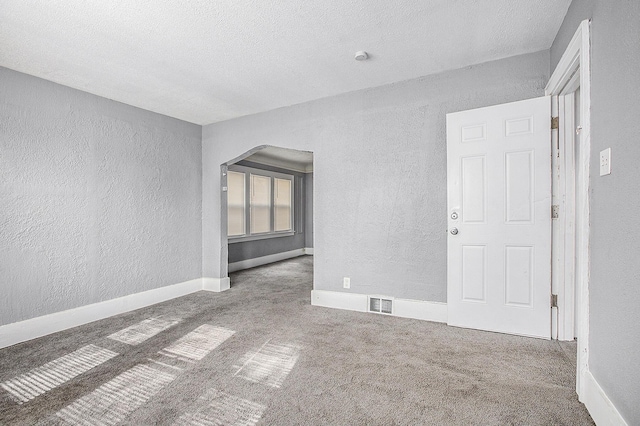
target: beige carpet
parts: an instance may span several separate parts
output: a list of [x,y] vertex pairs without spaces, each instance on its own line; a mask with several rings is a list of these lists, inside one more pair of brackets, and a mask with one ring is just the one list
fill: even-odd
[[575,393],[575,345],[454,328],[439,324],[379,315],[310,307],[313,258],[304,257],[232,274],[232,289],[220,294],[202,292],[0,350],[0,424],[211,425],[225,424],[248,425],[572,425],[593,424],[584,406],[578,402]]

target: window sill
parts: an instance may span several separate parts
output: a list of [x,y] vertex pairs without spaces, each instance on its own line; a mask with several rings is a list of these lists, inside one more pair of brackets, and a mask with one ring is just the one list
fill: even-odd
[[291,231],[287,231],[289,232],[284,232],[264,234],[249,235],[245,236],[233,237],[228,237],[228,244],[231,244],[245,242],[283,237],[290,237],[295,235],[295,232]]

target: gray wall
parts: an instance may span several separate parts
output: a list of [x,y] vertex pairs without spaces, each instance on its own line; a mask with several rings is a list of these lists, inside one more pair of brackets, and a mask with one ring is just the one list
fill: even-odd
[[444,302],[446,298],[446,161],[445,113],[541,96],[549,75],[549,52],[545,51],[497,61],[396,84],[351,93],[210,125],[203,128],[203,273],[204,277],[220,277],[221,242],[220,227],[220,165],[259,145],[271,145],[314,152],[314,289],[342,291],[342,276],[350,276],[353,293],[376,293],[405,298]]
[[0,295],[0,325],[5,324],[201,277],[201,127],[105,99],[0,67]]
[[305,247],[305,218],[304,209],[306,204],[305,199],[304,183],[305,174],[284,169],[268,166],[247,161],[239,161],[238,165],[294,175],[294,185],[296,196],[294,199],[294,227],[295,233],[293,236],[272,238],[242,242],[229,243],[228,248],[228,262],[231,263],[289,251],[299,249]]
[[305,176],[305,233],[305,248],[313,248],[313,173],[306,173]]
[[[592,374],[630,425],[640,425],[640,261],[640,227],[637,222],[640,204],[640,102],[640,3],[636,0],[602,0],[582,1],[574,0],[551,49],[552,70],[556,65],[582,19],[592,19],[591,34],[592,121],[590,178],[591,234],[590,326],[589,361]],[[611,175],[600,177],[598,161],[599,151],[612,148]]]

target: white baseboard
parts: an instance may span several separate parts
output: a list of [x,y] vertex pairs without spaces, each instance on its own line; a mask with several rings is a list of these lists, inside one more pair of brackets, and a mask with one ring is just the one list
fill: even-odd
[[590,372],[588,370],[581,379],[584,380],[584,393],[580,399],[585,405],[595,423],[599,426],[627,426],[626,422]]
[[430,321],[434,322],[447,323],[448,317],[447,303],[425,301],[406,299],[394,299],[393,315],[401,317],[408,318]]
[[225,278],[202,278],[202,290],[209,291],[217,292],[221,292],[230,289],[230,277]]
[[[445,303],[394,298],[392,316],[447,323],[447,304]],[[318,306],[363,312],[368,312],[368,295],[355,293],[318,290],[312,290],[311,295],[311,305]]]
[[367,295],[347,292],[338,292],[318,290],[312,290],[311,295],[311,305],[332,308],[362,312],[367,312],[368,299]]
[[133,294],[64,311],[54,313],[18,322],[0,326],[0,348],[6,347],[57,332],[144,307],[186,295],[203,289],[202,278],[188,281],[151,290]]
[[304,253],[307,255],[313,255],[314,253],[314,248],[310,247],[306,247],[308,248],[304,248]]
[[230,263],[228,265],[228,271],[229,273],[264,265],[305,255],[305,248],[301,248],[295,250],[269,255],[247,260]]

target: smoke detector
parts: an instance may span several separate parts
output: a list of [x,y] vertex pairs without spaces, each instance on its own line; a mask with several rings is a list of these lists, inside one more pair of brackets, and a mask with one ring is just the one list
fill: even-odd
[[359,51],[355,53],[355,60],[359,61],[363,61],[368,59],[369,57],[369,55],[364,51]]

